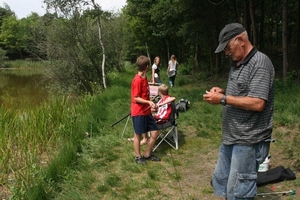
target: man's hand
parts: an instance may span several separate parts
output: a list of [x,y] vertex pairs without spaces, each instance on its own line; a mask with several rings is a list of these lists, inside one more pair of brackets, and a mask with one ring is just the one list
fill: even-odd
[[212,104],[219,104],[223,96],[223,94],[218,92],[216,92],[206,91],[206,94],[203,95],[203,100],[204,100],[209,103]]
[[210,92],[215,92],[225,94],[225,90],[219,87],[212,87],[210,90]]

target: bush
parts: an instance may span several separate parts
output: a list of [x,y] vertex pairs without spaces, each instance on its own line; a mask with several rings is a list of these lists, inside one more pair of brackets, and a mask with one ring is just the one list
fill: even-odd
[[5,60],[7,59],[6,55],[6,51],[1,48],[0,49],[0,67],[5,67]]

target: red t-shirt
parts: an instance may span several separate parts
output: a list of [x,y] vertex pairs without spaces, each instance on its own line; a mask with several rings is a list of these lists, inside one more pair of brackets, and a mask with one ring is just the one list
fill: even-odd
[[133,80],[132,79],[131,90],[131,116],[139,116],[139,115],[143,116],[151,114],[151,109],[149,106],[149,104],[144,104],[136,103],[135,99],[133,98],[137,97],[141,97],[141,98],[146,100],[150,100],[150,92],[147,78],[146,77],[144,78],[136,74]]
[[[172,110],[171,102],[168,103],[163,105],[158,108],[157,113],[153,115],[154,119],[158,122],[156,123],[164,123],[169,120]],[[158,101],[158,104],[160,104],[166,101],[169,97],[167,94],[166,96],[165,96]]]

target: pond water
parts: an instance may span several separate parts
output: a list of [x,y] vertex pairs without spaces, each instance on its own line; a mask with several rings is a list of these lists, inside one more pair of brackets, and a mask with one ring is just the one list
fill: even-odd
[[38,105],[46,100],[49,96],[47,89],[45,88],[46,84],[42,81],[44,76],[41,74],[16,73],[16,71],[10,70],[0,70],[0,103],[1,107],[9,108],[12,106],[22,107],[27,106]]

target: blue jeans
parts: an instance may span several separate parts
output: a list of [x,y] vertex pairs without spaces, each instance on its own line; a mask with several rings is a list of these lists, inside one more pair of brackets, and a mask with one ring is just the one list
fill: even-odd
[[214,191],[214,194],[218,196],[227,197],[227,200],[253,200],[256,195],[256,188],[257,173],[259,165],[263,162],[268,155],[270,146],[270,142],[261,142],[256,144],[250,145],[241,145],[237,144],[233,145],[226,145],[222,144],[219,151],[218,159],[216,167],[214,171],[212,179],[212,183]]
[[175,80],[176,74],[175,76],[169,77],[169,82],[171,87],[173,87],[175,84]]

